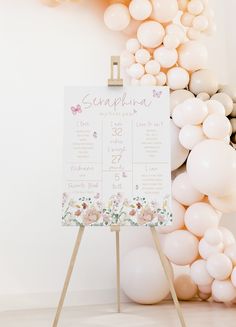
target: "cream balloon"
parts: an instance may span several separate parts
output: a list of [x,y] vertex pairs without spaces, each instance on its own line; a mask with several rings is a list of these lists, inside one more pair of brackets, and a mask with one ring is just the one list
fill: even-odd
[[185,161],[188,155],[189,151],[182,146],[179,141],[179,128],[175,126],[171,118],[170,126],[171,132],[171,170],[173,171],[180,167]]
[[151,17],[157,21],[161,23],[166,23],[171,21],[174,19],[178,12],[178,5],[177,0],[151,0],[152,5],[153,9]]
[[187,172],[194,187],[202,193],[219,197],[230,195],[234,191],[236,183],[236,153],[232,147],[222,141],[214,140],[205,140],[196,145],[189,155],[187,162]]
[[[121,284],[124,291],[127,296],[134,301],[138,303],[145,304],[152,304],[157,303],[161,301],[168,295],[169,291],[169,285],[161,263],[158,257],[156,252],[153,248],[147,247],[139,247],[129,252],[126,256],[123,263],[122,268]],[[170,264],[168,269],[172,269]]]
[[177,296],[179,300],[184,300],[182,301],[191,300],[196,294],[198,289],[196,284],[193,281],[190,276],[186,274],[182,274],[175,279],[174,284]]
[[220,280],[215,280],[212,285],[212,294],[218,301],[227,303],[233,301],[236,297],[236,288],[235,288],[230,280],[218,281]]
[[135,54],[136,63],[137,62],[142,64],[146,64],[149,61],[151,56],[150,55],[149,51],[145,49],[139,49]]
[[201,70],[194,72],[191,76],[189,87],[190,91],[195,94],[197,95],[200,93],[204,92],[210,95],[212,95],[216,93],[218,89],[219,86],[218,81],[215,75],[211,70],[205,69],[201,69]]
[[129,39],[126,43],[126,50],[133,54],[134,54],[139,50],[141,46],[139,41],[135,38],[133,38]]
[[207,229],[213,227],[217,227],[219,223],[219,217],[217,213],[212,206],[206,203],[202,202],[199,202],[192,204],[186,211],[184,219],[185,223],[185,225],[190,232],[199,237],[203,237]]
[[211,284],[213,280],[213,279],[208,272],[206,268],[206,262],[207,261],[201,259],[197,260],[191,265],[190,269],[190,273],[191,277],[195,284],[200,285],[204,285]]
[[158,86],[164,86],[166,84],[167,78],[165,73],[161,71],[162,72],[159,72],[156,76],[156,81]]
[[152,10],[152,6],[149,0],[132,0],[129,5],[129,7],[130,15],[136,20],[144,20],[148,18],[151,14]]
[[201,293],[207,294],[211,294],[211,290],[212,284],[209,284],[205,285],[198,285],[198,288]]
[[183,127],[186,125],[198,125],[202,123],[208,114],[207,106],[206,105],[202,100],[195,98],[191,98],[186,100],[181,104],[175,107],[172,114],[172,118],[175,124],[179,127]]
[[210,99],[210,98],[209,94],[205,93],[206,92],[202,92],[198,94],[197,97],[198,98],[202,100],[202,101],[206,101]]
[[220,93],[222,92],[214,94],[211,98],[212,100],[216,100],[220,102],[224,106],[225,110],[226,116],[230,115],[233,109],[233,102],[229,95],[225,93]]
[[230,96],[230,97],[235,104],[236,100],[236,87],[230,86],[232,85],[224,85],[220,87],[219,92],[221,93],[225,93]]
[[194,15],[191,14],[187,12],[186,12],[184,13],[183,13],[180,19],[181,22],[183,26],[187,27],[191,27],[194,19]]
[[195,28],[190,27],[187,32],[187,36],[189,39],[190,40],[196,40],[200,39],[201,35],[201,32],[200,31],[195,29]]
[[214,113],[225,115],[225,109],[223,105],[219,101],[213,100],[209,100],[205,102],[207,103],[206,104],[208,109],[208,113],[211,114],[216,114]]
[[230,121],[223,115],[218,113],[214,113],[209,115],[208,116],[204,121],[203,124],[203,128],[202,128],[204,133],[208,138],[215,139],[222,139],[226,137],[230,134],[231,128]]
[[161,46],[155,50],[154,53],[154,59],[158,61],[160,63],[161,67],[168,68],[169,68],[176,64],[178,58],[178,54],[176,50],[174,49],[169,49],[163,46]]
[[235,243],[230,245],[229,245],[225,248],[224,253],[231,261],[234,267],[235,265],[236,267],[236,245]]
[[160,226],[158,227],[158,231],[163,234],[169,233],[173,231],[183,229],[184,227],[184,222],[185,208],[179,203],[176,200],[172,199],[172,209],[173,221],[171,224],[171,225],[164,226]]
[[157,85],[156,84],[156,79],[153,75],[149,74],[145,74],[141,77],[140,81],[140,85],[153,86]]
[[200,201],[204,198],[204,194],[201,193],[194,188],[191,183],[187,174],[188,173],[182,173],[177,176],[174,180],[172,184],[172,194],[175,199],[180,203],[185,206],[189,206],[195,203]]
[[117,31],[121,31],[123,30],[129,25],[130,21],[130,16],[128,8],[124,4],[116,3],[117,4],[112,4],[108,6],[104,13],[104,20],[105,24],[110,30]]
[[192,150],[196,144],[197,145],[200,142],[206,139],[206,138],[202,130],[202,126],[186,125],[180,130],[179,137],[179,138],[181,145],[187,149]]
[[206,260],[207,259],[212,255],[216,253],[222,253],[224,248],[224,244],[222,242],[217,245],[213,246],[206,242],[204,238],[202,238],[199,243],[199,252],[201,257]]
[[213,246],[217,246],[218,244],[222,243],[223,239],[223,236],[221,232],[218,228],[214,227],[207,229],[204,235],[204,240],[209,244]]
[[141,78],[144,74],[145,71],[143,65],[139,63],[135,63],[133,64],[127,69],[127,73],[132,77],[137,79]]
[[165,30],[161,24],[155,21],[146,21],[140,25],[137,31],[137,37],[140,43],[144,46],[148,48],[155,48],[159,46],[162,42],[164,38],[165,34]]
[[164,37],[163,42],[163,46],[164,44],[165,48],[172,49],[176,49],[180,44],[179,38],[175,35],[168,35],[168,34]]
[[207,259],[207,262],[206,267],[208,272],[214,279],[219,280],[224,280],[230,277],[232,270],[233,266],[231,261],[225,254],[221,253],[217,253],[212,255]]
[[187,8],[189,13],[194,15],[198,15],[202,13],[204,9],[203,3],[199,0],[191,0],[188,4]]
[[179,42],[182,43],[185,41],[185,30],[179,25],[172,23],[168,25],[167,24],[165,31],[166,31],[166,35],[170,36],[174,36],[178,38]]
[[171,68],[167,73],[167,83],[171,90],[178,90],[186,88],[189,82],[189,73],[184,69],[180,67],[173,67],[175,68]]
[[236,267],[234,267],[234,268],[231,275],[231,281],[234,287],[236,287]]
[[134,62],[135,64],[135,59],[134,55],[129,52],[126,50],[122,52],[120,56],[121,65],[124,67],[128,67],[132,65]]
[[175,264],[183,266],[186,265],[190,264],[194,262],[198,256],[198,240],[194,235],[189,232],[185,230],[177,230],[165,235],[167,236],[166,237],[163,245],[163,249],[165,254],[170,261]]
[[179,58],[178,62],[180,66],[186,69],[191,72],[193,72],[197,70],[205,68],[207,64],[208,54],[206,47],[202,44],[196,41],[188,41],[180,46],[178,50]]
[[227,196],[223,197],[208,196],[209,200],[209,201],[214,208],[224,213],[229,213],[236,212],[236,191]]
[[209,24],[209,22],[206,16],[202,15],[198,15],[200,16],[196,16],[193,20],[193,28],[197,30],[202,31],[206,30]]
[[171,91],[170,98],[170,103],[171,115],[173,110],[178,104],[180,104],[186,100],[190,98],[194,98],[194,96],[190,91],[186,90],[177,90],[172,92]]
[[222,226],[220,226],[219,229],[221,230],[223,237],[223,243],[225,247],[225,248],[232,244],[235,244],[235,238],[231,231],[228,229]]
[[145,66],[146,73],[156,75],[160,72],[160,64],[155,60],[151,60],[147,62]]

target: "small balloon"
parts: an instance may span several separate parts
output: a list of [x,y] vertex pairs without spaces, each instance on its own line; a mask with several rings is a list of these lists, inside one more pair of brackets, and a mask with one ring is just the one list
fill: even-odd
[[208,272],[214,279],[219,280],[224,280],[230,277],[232,270],[233,266],[231,261],[225,254],[221,253],[217,253],[212,255],[207,259],[207,262],[206,267]]
[[152,20],[144,22],[140,25],[137,31],[137,37],[140,43],[144,46],[148,48],[155,48],[159,46],[162,42],[164,38],[165,34],[165,31],[162,25],[156,21],[150,21]]
[[215,280],[212,285],[212,294],[218,301],[227,303],[233,301],[236,297],[236,288],[235,288],[230,280],[218,281],[220,280]]
[[207,285],[212,283],[213,279],[208,272],[206,266],[206,261],[202,259],[198,259],[191,265],[190,269],[190,273],[191,277],[195,284],[200,285]]
[[190,276],[186,274],[182,274],[175,279],[174,284],[177,296],[179,300],[188,301],[186,300],[191,300],[196,295],[197,291],[197,286],[193,281]]

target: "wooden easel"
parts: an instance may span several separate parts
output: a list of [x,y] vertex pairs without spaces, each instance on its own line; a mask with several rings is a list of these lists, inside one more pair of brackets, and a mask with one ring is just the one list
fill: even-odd
[[[170,269],[169,263],[162,250],[157,231],[155,227],[150,227],[153,239],[156,249],[161,261],[164,271],[168,281],[171,295],[179,318],[180,323],[182,327],[186,327],[182,311],[177,297],[172,278],[172,273]],[[67,292],[73,270],[78,252],[81,242],[85,227],[81,226],[78,233],[72,254],[66,276],[60,298],[57,308],[55,316],[52,327],[57,327],[60,317],[64,302]],[[117,293],[117,312],[120,313],[120,225],[111,225],[111,231],[115,232],[116,238],[116,261]],[[117,56],[111,56],[111,76],[108,82],[108,86],[123,86],[123,81],[120,77],[120,58]],[[117,77],[114,78],[114,66],[117,66]]]

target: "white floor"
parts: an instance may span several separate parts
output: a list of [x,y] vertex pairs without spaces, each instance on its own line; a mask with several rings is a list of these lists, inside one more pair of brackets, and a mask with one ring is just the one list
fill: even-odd
[[[135,327],[152,327],[156,326],[163,327],[174,327],[180,326],[177,315],[172,302],[165,302],[161,304],[153,306],[147,306],[132,304],[122,304],[122,313],[119,314],[115,312],[115,305],[84,306],[64,309],[58,327]],[[188,327],[201,327],[205,326],[218,327],[236,327],[236,306],[228,307],[222,304],[202,302],[182,302],[181,305],[185,317],[186,323]],[[37,310],[11,311],[0,313],[0,327],[51,327],[55,309],[39,309]]]

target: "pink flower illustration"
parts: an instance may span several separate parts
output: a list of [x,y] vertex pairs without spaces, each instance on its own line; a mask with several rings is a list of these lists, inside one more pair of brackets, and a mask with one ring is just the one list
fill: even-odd
[[132,209],[129,213],[130,216],[134,216],[136,214],[136,210]]
[[74,214],[74,215],[79,216],[81,215],[81,211],[79,210],[77,210]]
[[100,218],[100,214],[99,211],[98,211],[94,208],[89,208],[91,209],[87,209],[85,213],[84,212],[83,221],[85,225],[89,225],[95,222]]
[[142,225],[148,223],[152,221],[154,217],[153,211],[149,208],[143,208],[138,215],[138,219],[137,219],[139,224]]

